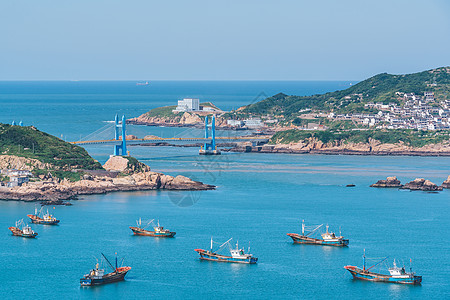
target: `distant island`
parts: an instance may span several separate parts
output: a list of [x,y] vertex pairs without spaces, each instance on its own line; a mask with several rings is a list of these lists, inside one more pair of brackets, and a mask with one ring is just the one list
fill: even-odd
[[136,158],[125,156],[112,156],[103,166],[91,157],[84,148],[65,142],[58,138],[38,130],[34,127],[24,127],[17,125],[0,124],[0,200],[45,201],[57,202],[62,200],[73,199],[80,195],[95,194],[117,191],[129,191],[163,189],[176,190],[203,190],[214,189],[214,186],[201,183],[180,175],[175,177],[151,171],[150,167],[140,162]]
[[402,75],[380,74],[360,82],[344,90],[309,96],[291,96],[281,93],[252,104],[241,107],[234,111],[224,112],[211,104],[203,103],[214,107],[214,111],[176,110],[176,106],[171,106],[153,109],[137,118],[129,120],[131,123],[158,126],[201,126],[206,115],[216,114],[216,126],[221,129],[256,129],[272,137],[268,145],[256,147],[245,144],[237,145],[233,150],[263,152],[386,155],[450,155],[450,67],[443,67],[417,73]]

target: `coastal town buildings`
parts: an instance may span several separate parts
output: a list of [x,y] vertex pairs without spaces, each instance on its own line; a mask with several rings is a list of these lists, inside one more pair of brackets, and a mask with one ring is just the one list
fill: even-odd
[[437,102],[433,92],[426,92],[422,95],[417,95],[413,93],[407,93],[397,92],[396,95],[403,102],[403,106],[396,103],[390,103],[386,104],[380,102],[376,103],[372,102],[367,103],[364,107],[368,109],[378,110],[378,113],[365,113],[341,114],[329,113],[327,118],[333,120],[348,120],[356,123],[378,128],[397,129],[439,130],[450,129],[450,100],[446,100]]

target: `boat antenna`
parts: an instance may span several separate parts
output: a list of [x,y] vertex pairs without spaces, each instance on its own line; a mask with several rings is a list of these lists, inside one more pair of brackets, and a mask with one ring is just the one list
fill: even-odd
[[302,221],[302,235],[304,235],[305,226],[304,221],[303,219]]
[[248,253],[250,253],[250,242],[249,240]]
[[213,238],[211,235],[211,241],[210,252],[212,252],[213,248]]
[[102,252],[101,254],[105,259],[109,265],[113,270],[115,270],[113,265],[111,263]]
[[341,226],[339,226],[339,235],[342,236],[341,231]]

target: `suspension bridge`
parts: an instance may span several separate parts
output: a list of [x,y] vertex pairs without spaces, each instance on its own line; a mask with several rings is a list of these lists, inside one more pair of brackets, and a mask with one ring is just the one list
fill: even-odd
[[[217,142],[222,143],[227,143],[250,142],[254,145],[268,142],[268,138],[251,136],[237,136],[217,137],[215,127],[215,117],[205,117],[204,133],[204,137],[174,137],[168,138],[153,136],[147,136],[144,138],[138,138],[132,135],[127,135],[126,129],[127,129],[125,116],[122,117],[120,122],[119,118],[117,114],[112,125],[107,125],[103,127],[79,141],[71,142],[73,144],[82,146],[85,145],[109,145],[113,146],[113,151],[114,155],[120,155],[125,156],[129,154],[127,145],[158,144],[162,143],[172,145],[183,145],[197,143],[195,144],[201,143],[202,145],[199,151],[199,154],[204,155],[216,155],[221,153],[217,148]],[[97,138],[100,136],[111,130],[113,127],[114,131],[111,138],[101,139]]]

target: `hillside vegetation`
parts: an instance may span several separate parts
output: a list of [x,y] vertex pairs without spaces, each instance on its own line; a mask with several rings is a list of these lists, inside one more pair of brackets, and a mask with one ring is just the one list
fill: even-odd
[[91,170],[98,169],[102,169],[101,164],[93,159],[84,148],[68,143],[56,137],[40,131],[33,127],[28,127],[14,126],[0,123],[0,154],[17,156],[36,159],[44,163],[50,164],[61,170],[80,169],[86,169]]
[[445,98],[450,98],[450,66],[418,73],[402,75],[393,75],[385,73],[379,74],[341,91],[330,92],[325,94],[306,96],[291,96],[281,93],[275,95],[259,102],[244,107],[235,113],[245,115],[245,114],[282,116],[287,120],[292,120],[303,110],[308,109],[326,111],[333,111],[337,113],[351,113],[368,112],[363,105],[369,102],[396,103],[400,105],[396,92],[422,94],[426,91],[434,92],[437,100],[441,100]]

